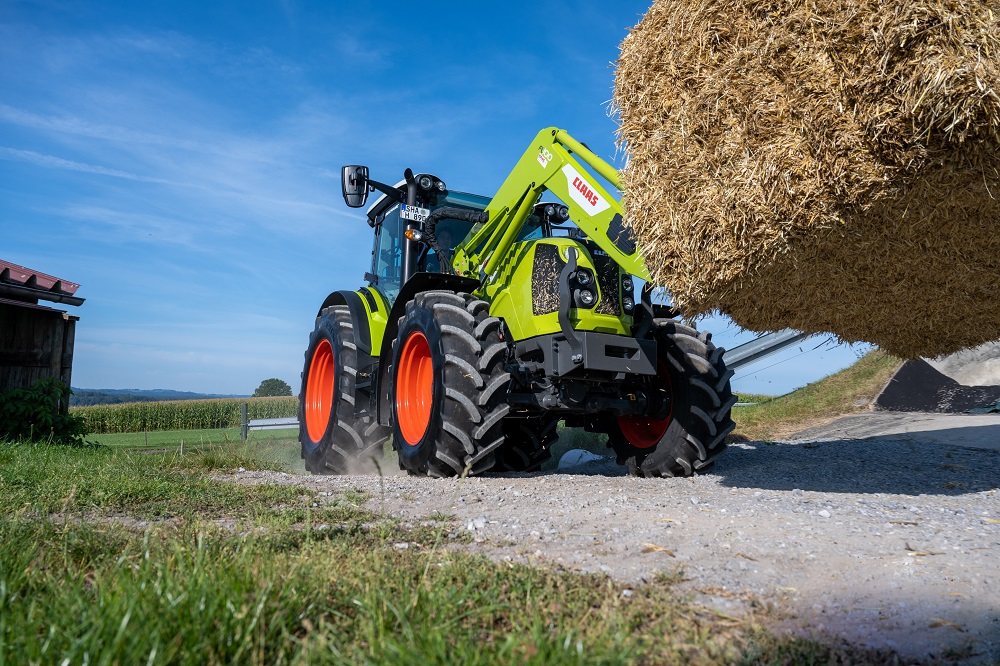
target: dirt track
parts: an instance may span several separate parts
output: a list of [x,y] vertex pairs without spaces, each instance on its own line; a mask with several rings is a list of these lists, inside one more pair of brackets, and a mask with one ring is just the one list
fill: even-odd
[[414,523],[437,512],[452,515],[475,540],[469,548],[492,557],[607,574],[623,582],[640,584],[658,573],[682,569],[688,586],[702,601],[729,613],[747,612],[755,602],[773,603],[788,616],[775,628],[844,638],[855,643],[894,648],[907,657],[939,659],[958,656],[966,663],[1000,663],[1000,451],[953,447],[942,441],[909,441],[899,438],[734,444],[709,474],[687,479],[637,479],[628,477],[610,460],[598,460],[572,469],[529,475],[442,480],[395,476],[308,477],[264,472],[239,472],[239,481],[293,483],[325,491],[360,489],[370,495],[369,507]]

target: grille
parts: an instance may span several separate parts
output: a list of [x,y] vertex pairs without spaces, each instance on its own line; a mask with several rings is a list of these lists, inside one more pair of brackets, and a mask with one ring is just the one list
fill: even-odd
[[[535,316],[557,312],[559,305],[559,275],[567,263],[561,258],[557,246],[546,244],[536,244],[535,249],[532,276],[532,309]],[[593,253],[597,284],[601,300],[593,310],[598,313],[616,316],[622,315],[619,295],[620,287],[620,269],[611,257],[603,254]]]
[[611,257],[601,254],[593,253],[595,267],[597,272],[597,282],[602,296],[601,300],[595,309],[597,313],[617,316],[621,316],[621,311],[619,295],[620,285],[620,274],[618,265]]
[[532,302],[533,314],[537,316],[557,312],[559,304],[559,275],[567,263],[560,257],[557,246],[546,244],[536,244],[533,264],[532,279]]

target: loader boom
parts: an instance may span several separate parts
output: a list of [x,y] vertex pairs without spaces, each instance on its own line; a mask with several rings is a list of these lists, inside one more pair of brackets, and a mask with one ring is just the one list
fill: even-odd
[[488,283],[498,265],[510,250],[528,216],[545,191],[550,191],[569,207],[571,216],[582,231],[627,272],[649,282],[650,275],[630,229],[624,225],[620,205],[574,156],[584,162],[616,188],[620,187],[617,170],[563,130],[549,127],[539,132],[517,163],[487,207],[489,221],[473,231],[455,250],[453,265],[458,274]]

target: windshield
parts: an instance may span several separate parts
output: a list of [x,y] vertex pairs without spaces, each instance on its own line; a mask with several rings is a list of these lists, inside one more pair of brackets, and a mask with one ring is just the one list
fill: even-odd
[[[445,252],[449,262],[455,247],[467,237],[474,227],[471,223],[450,218],[444,218],[436,224],[435,235],[439,245]],[[432,208],[451,207],[480,211],[485,209],[490,200],[486,197],[462,192],[448,192],[446,196],[439,200]],[[419,270],[430,272],[440,272],[442,268],[442,263],[435,250],[426,246],[419,263]]]

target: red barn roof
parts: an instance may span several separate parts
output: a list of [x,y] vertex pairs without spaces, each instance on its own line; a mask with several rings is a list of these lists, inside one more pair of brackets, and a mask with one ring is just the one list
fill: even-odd
[[77,306],[82,304],[85,299],[75,296],[79,284],[5,261],[0,258],[0,296],[8,297],[23,302],[36,302],[40,300],[63,303]]

